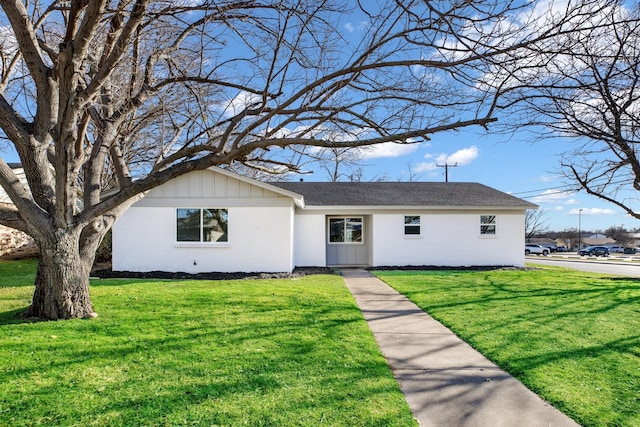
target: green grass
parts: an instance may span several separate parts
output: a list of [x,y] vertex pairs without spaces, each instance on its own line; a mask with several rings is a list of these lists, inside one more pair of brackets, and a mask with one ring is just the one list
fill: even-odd
[[157,426],[402,426],[415,425],[412,415],[356,304],[339,276],[310,276],[295,280],[179,281],[93,280],[91,298],[100,316],[96,319],[33,323],[15,319],[15,314],[25,309],[31,298],[34,263],[0,263],[0,426],[129,426],[134,425]]
[[[3,335],[2,330],[2,324],[18,321],[15,318],[30,304],[33,293],[33,286],[38,262],[34,259],[26,259],[28,260],[10,261],[0,261],[0,353]],[[0,359],[0,373],[3,365],[2,359]]]
[[25,286],[32,287],[35,278],[35,274],[38,263],[37,259],[23,259],[25,260],[5,261],[0,260],[0,289],[8,287],[23,287]]
[[528,271],[506,270],[479,272],[460,271],[398,272],[376,272],[377,276],[405,295],[475,348],[526,384],[531,389],[584,426],[640,426],[640,280],[585,273],[552,267]]

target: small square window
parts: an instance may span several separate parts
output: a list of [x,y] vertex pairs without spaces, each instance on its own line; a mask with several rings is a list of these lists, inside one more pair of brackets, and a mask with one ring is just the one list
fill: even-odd
[[421,235],[421,220],[420,216],[404,216],[404,235]]
[[496,235],[497,228],[496,227],[496,215],[480,215],[480,235]]

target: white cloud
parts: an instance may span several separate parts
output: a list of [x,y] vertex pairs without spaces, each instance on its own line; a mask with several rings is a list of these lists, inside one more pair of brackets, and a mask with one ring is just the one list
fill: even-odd
[[539,181],[547,183],[556,181],[558,178],[555,176],[542,175],[539,179]]
[[534,8],[531,15],[538,18],[543,17],[547,17],[547,18],[555,16],[558,17],[563,17],[562,13],[567,10],[566,9],[568,5],[568,0],[545,0],[537,2]]
[[423,157],[428,160],[435,159],[435,161],[425,162],[419,163],[415,165],[415,172],[420,173],[435,170],[438,166],[443,164],[463,166],[469,164],[479,156],[479,150],[475,145],[468,148],[461,149],[449,155],[445,153],[442,153],[438,155],[428,153]]
[[[268,132],[272,132],[270,136],[270,138],[276,139],[277,138],[284,138],[289,137],[292,133],[289,129],[285,128],[281,128],[273,132],[273,130],[268,128]],[[267,132],[262,132],[263,137]]]
[[574,192],[558,190],[549,189],[542,194],[532,198],[531,202],[536,204],[553,203],[561,203],[570,197]]
[[565,205],[576,205],[580,203],[578,200],[574,199],[568,199],[570,200],[565,201]]
[[[521,12],[495,24],[496,28],[488,27],[489,32],[485,31],[486,26],[479,27],[483,34],[489,34],[494,43],[502,43],[515,41],[534,37],[559,27],[561,20],[567,21],[561,26],[566,30],[570,29],[590,34],[600,27],[601,37],[585,37],[585,42],[590,43],[595,39],[598,46],[591,46],[604,56],[607,48],[615,49],[619,47],[615,38],[620,35],[606,27],[612,20],[612,16],[625,14],[628,9],[625,5],[618,7],[603,7],[603,2],[576,2],[569,0],[543,0],[531,3],[534,8],[523,8]],[[551,73],[555,75],[580,74],[584,64],[580,59],[585,55],[584,51],[576,51],[582,47],[576,45],[569,55],[558,55],[557,49],[549,47],[548,51],[553,53],[553,57],[539,53],[515,63],[516,69],[503,68],[503,64],[485,75],[483,80],[489,88],[499,84],[503,89],[526,82],[535,82],[544,81]],[[557,37],[558,43],[569,43],[566,37]],[[520,29],[515,34],[518,39],[508,33],[516,28]],[[573,37],[577,40],[581,38],[580,32],[576,32]],[[630,49],[635,49],[635,42],[628,43]],[[573,17],[567,20],[567,12],[572,12]],[[477,88],[487,88],[481,82]]]
[[457,151],[451,155],[445,158],[445,163],[450,164],[456,164],[462,166],[470,163],[478,157],[479,152],[477,146],[471,146],[471,147],[463,149]]
[[601,215],[613,215],[618,213],[614,210],[612,209],[592,208],[584,208],[580,209],[573,209],[568,213],[576,215],[581,213],[579,212],[582,211],[582,215],[600,216]]
[[241,91],[232,99],[228,101],[227,105],[222,106],[222,114],[225,116],[234,116],[238,114],[248,107],[257,103],[261,102],[262,99],[260,95],[250,93],[245,91]]
[[415,173],[421,173],[435,170],[437,167],[435,162],[423,162],[421,163],[417,163],[414,168]]
[[401,144],[390,142],[384,143],[375,145],[363,150],[363,156],[365,159],[398,157],[413,153],[421,146],[417,143],[411,144]]
[[352,23],[353,22],[348,22],[344,24],[344,28],[350,33],[354,33],[356,30],[361,31],[365,31],[368,29],[369,23],[368,21],[360,21],[356,24]]

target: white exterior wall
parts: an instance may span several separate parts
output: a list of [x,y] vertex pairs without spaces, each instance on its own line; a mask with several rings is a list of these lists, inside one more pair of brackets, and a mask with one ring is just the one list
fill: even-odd
[[[13,169],[13,171],[22,184],[27,188],[29,188],[29,186],[23,168],[15,168],[17,169]],[[0,187],[0,203],[6,203],[13,204],[13,203],[2,187]]]
[[[177,271],[190,273],[209,272],[284,272],[293,270],[293,200],[257,186],[211,171],[193,172],[170,182],[149,193],[146,197],[129,208],[113,227],[113,269],[117,271]],[[228,209],[228,243],[176,242],[176,208],[215,208]]]
[[296,267],[311,266],[326,266],[326,229],[325,227],[326,219],[324,214],[306,214],[299,211],[295,214],[294,235],[294,263]]
[[[406,266],[411,265],[460,266],[504,265],[524,266],[524,211],[488,211],[416,212],[408,211],[400,213],[373,215],[373,266]],[[404,215],[421,215],[421,235],[417,237],[404,235]],[[480,215],[497,215],[497,232],[495,236],[480,236]]]
[[[402,266],[417,265],[460,266],[500,265],[524,266],[524,210],[456,209],[373,208],[341,207],[296,209],[295,204],[301,202],[295,194],[225,172],[208,170],[191,173],[171,181],[153,190],[129,209],[114,226],[113,241],[113,269],[123,271],[180,271],[189,273],[208,272],[275,272],[292,271],[295,266],[325,266],[327,262],[326,215],[351,215],[366,217],[365,230],[369,263],[373,266]],[[219,208],[228,210],[228,243],[192,243],[176,241],[176,212],[177,208]],[[404,236],[404,215],[421,215],[421,236]],[[497,235],[480,236],[480,215],[497,215]]]

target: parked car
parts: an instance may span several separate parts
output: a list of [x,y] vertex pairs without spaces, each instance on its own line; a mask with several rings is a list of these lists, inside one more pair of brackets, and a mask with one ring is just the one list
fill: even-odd
[[635,254],[637,253],[637,249],[633,247],[625,247],[623,251],[624,254]]
[[594,256],[598,257],[599,256],[608,257],[610,253],[608,247],[602,246],[589,246],[589,247],[582,249],[578,252],[580,256]]
[[550,244],[542,244],[540,245],[549,249],[551,253],[553,253],[557,251],[557,245],[554,243]]
[[561,245],[559,246],[557,246],[557,252],[567,252],[568,250],[569,249],[565,246]]
[[608,247],[609,248],[609,252],[614,253],[622,253],[624,252],[624,248],[621,246],[617,245],[613,245]]
[[537,244],[532,244],[528,243],[526,244],[525,245],[525,255],[528,255],[533,254],[547,256],[550,252],[549,248],[547,248]]

